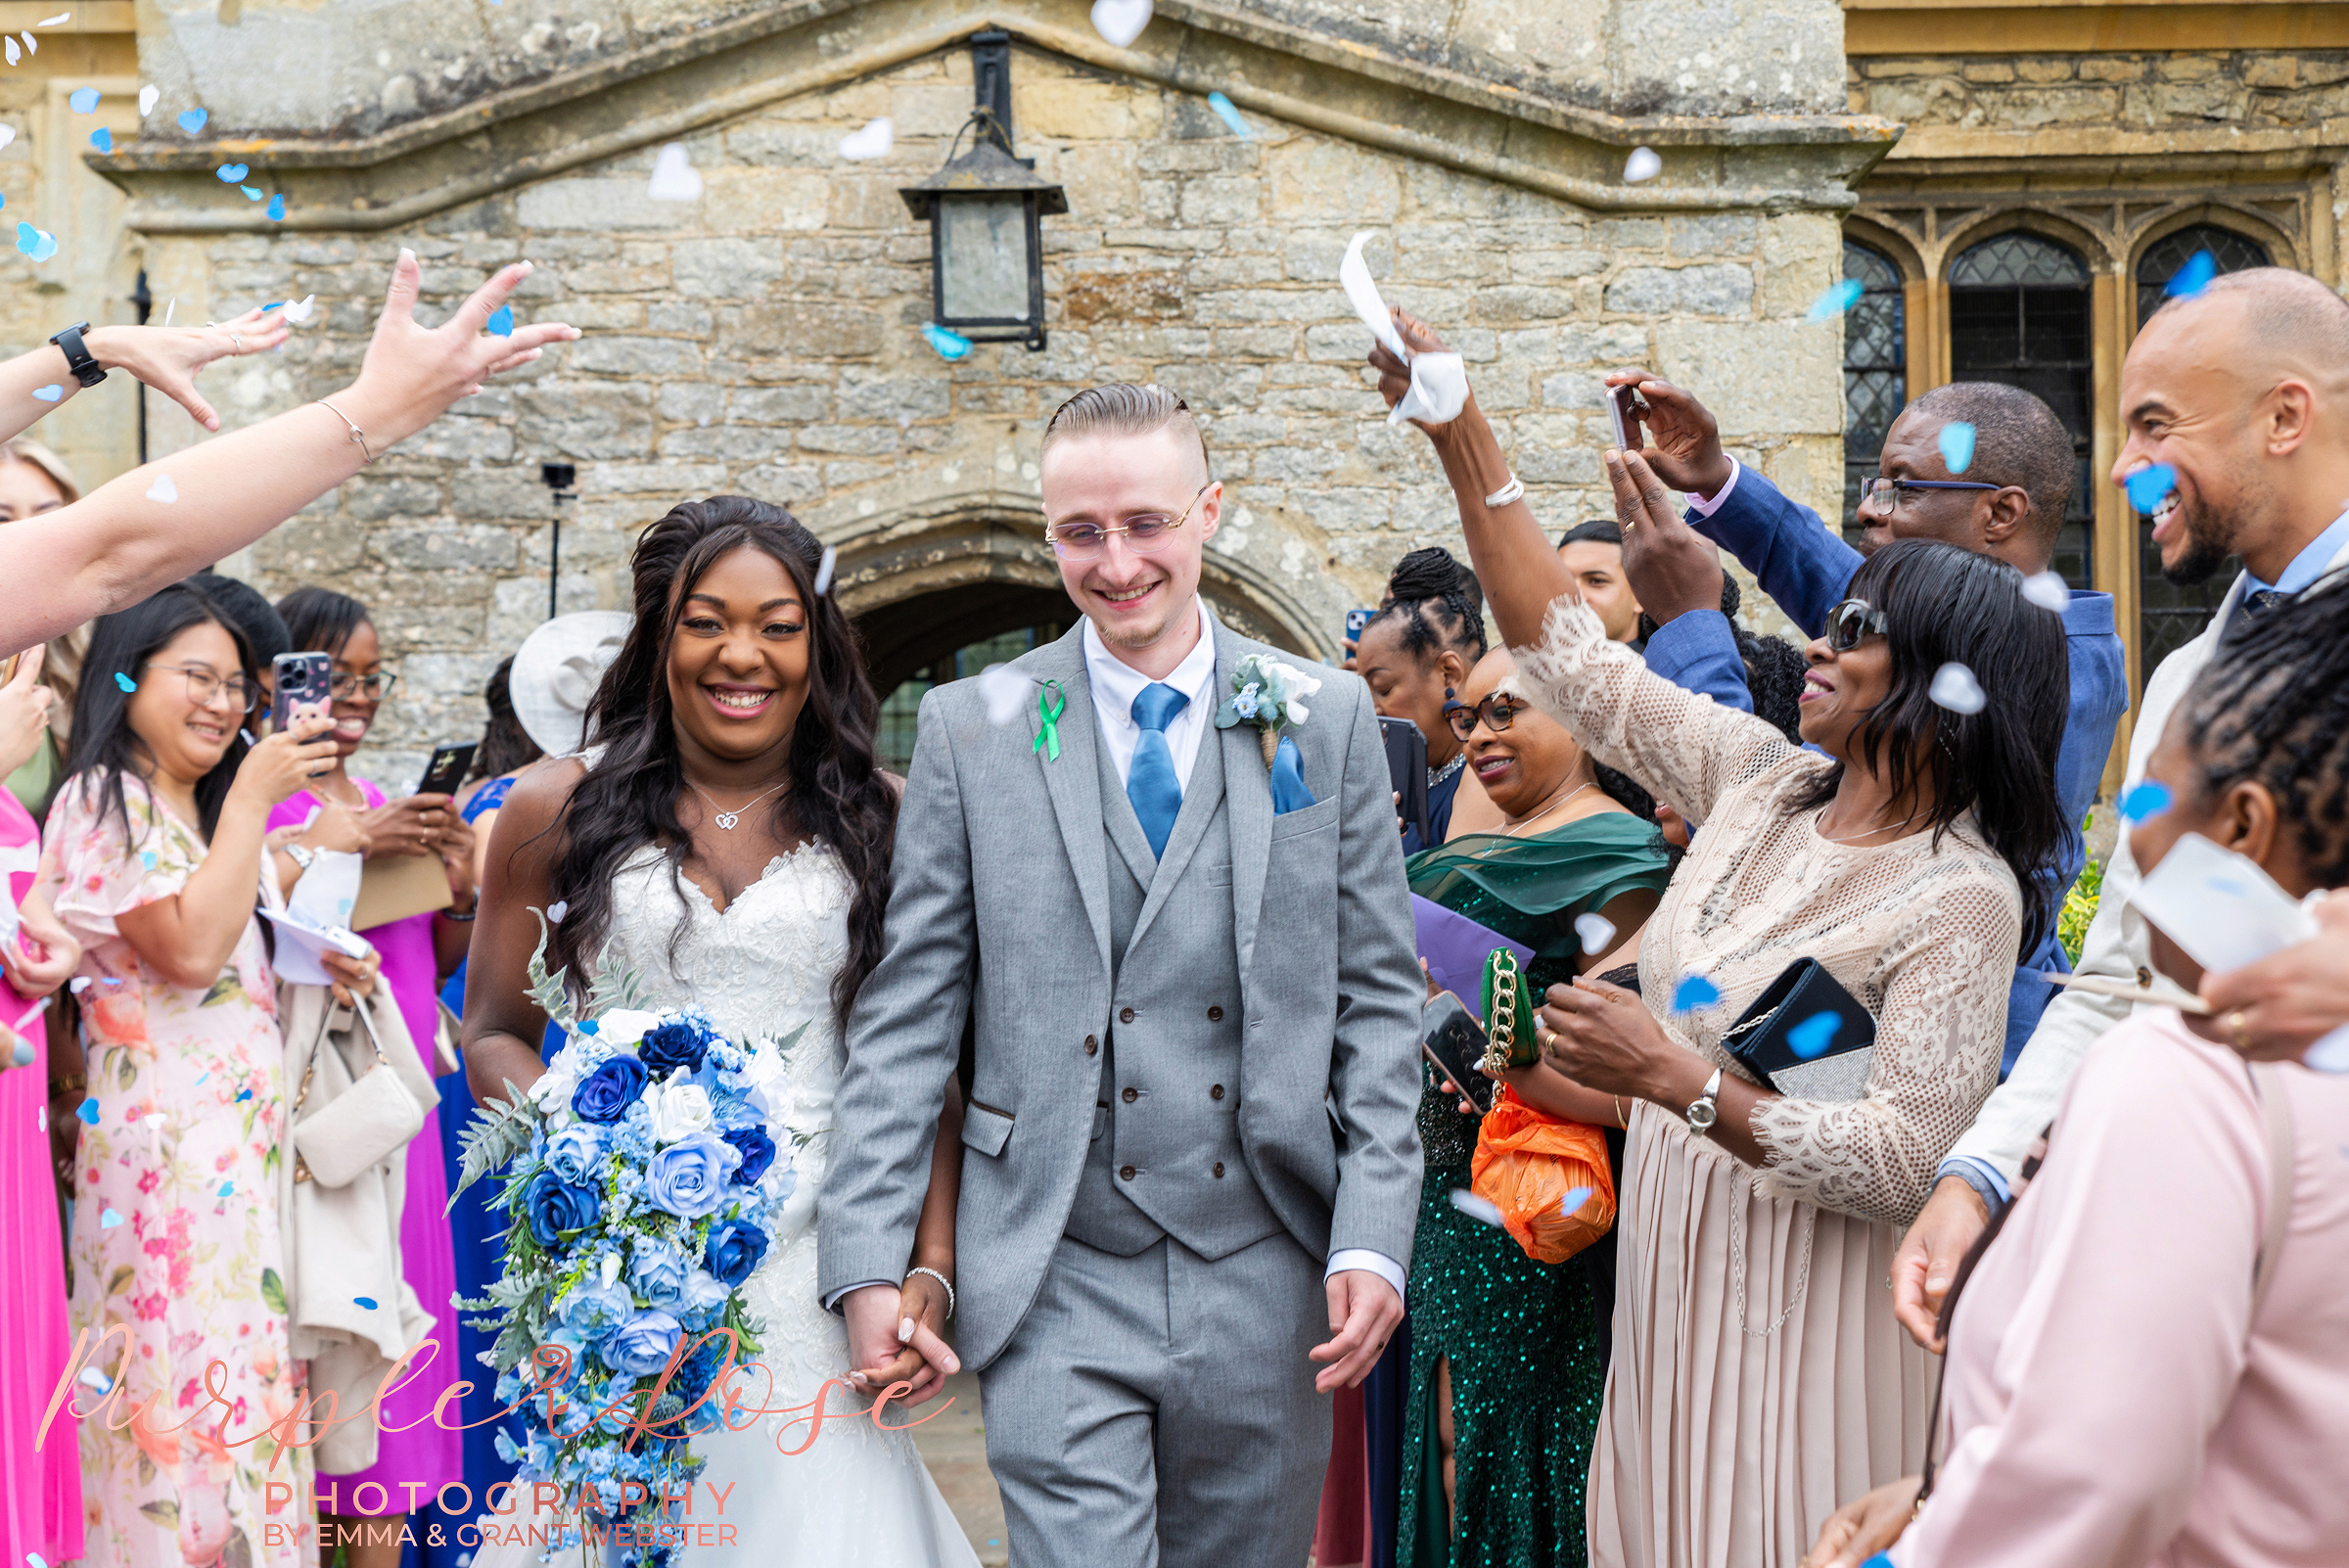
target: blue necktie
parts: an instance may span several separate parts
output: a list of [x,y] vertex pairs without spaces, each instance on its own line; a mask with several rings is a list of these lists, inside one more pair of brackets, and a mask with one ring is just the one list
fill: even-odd
[[1161,682],[1152,682],[1136,694],[1129,715],[1141,730],[1128,774],[1127,794],[1155,855],[1162,855],[1182,803],[1182,790],[1164,729],[1189,704],[1189,697]]

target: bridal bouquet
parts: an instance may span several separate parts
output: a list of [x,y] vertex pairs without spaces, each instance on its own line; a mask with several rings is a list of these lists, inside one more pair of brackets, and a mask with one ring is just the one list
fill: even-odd
[[458,1192],[502,1167],[499,1206],[508,1214],[504,1275],[481,1298],[457,1303],[498,1339],[482,1359],[498,1372],[497,1398],[522,1417],[525,1443],[497,1434],[498,1453],[518,1467],[518,1483],[555,1482],[579,1530],[628,1568],[660,1568],[676,1560],[680,1531],[664,1530],[667,1499],[683,1499],[702,1467],[689,1439],[718,1427],[725,1413],[720,1378],[759,1350],[741,1288],[767,1253],[772,1222],[797,1183],[790,1156],[777,1140],[791,1107],[784,1054],[797,1038],[741,1043],[722,1037],[698,1013],[638,1008],[635,975],[599,983],[584,1011],[575,1013],[562,975],[544,972],[544,927],[530,968],[533,996],[569,1038],[539,1082],[481,1110],[465,1132]]

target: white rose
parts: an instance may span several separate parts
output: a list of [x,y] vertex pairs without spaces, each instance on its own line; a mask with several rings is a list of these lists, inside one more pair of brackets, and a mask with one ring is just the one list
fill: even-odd
[[657,1142],[674,1142],[694,1132],[710,1129],[714,1123],[714,1111],[707,1093],[699,1084],[672,1083],[661,1085],[649,1094],[653,1134]]
[[551,1118],[569,1112],[571,1099],[579,1079],[563,1056],[537,1080],[529,1092],[543,1116]]
[[1285,713],[1289,721],[1294,724],[1302,724],[1310,717],[1309,710],[1304,704],[1291,700],[1285,706]]
[[631,1046],[639,1042],[644,1036],[663,1021],[664,1015],[648,1011],[614,1008],[597,1018],[597,1037],[615,1046]]
[[771,1130],[780,1130],[789,1119],[793,1102],[789,1067],[771,1040],[760,1039],[749,1053],[745,1064],[735,1076],[748,1097],[766,1114]]

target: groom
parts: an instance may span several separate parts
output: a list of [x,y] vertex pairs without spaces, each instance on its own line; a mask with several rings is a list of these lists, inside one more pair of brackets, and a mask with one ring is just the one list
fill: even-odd
[[[874,1368],[898,1354],[898,1298],[930,1168],[937,1087],[954,1069],[967,1016],[977,1020],[957,1226],[960,1354],[982,1376],[989,1452],[1020,1568],[1111,1563],[1304,1568],[1332,1437],[1326,1392],[1360,1380],[1399,1322],[1421,1176],[1416,1041],[1422,990],[1385,761],[1368,688],[1334,670],[1269,769],[1257,726],[1214,726],[1241,660],[1285,657],[1223,628],[1199,601],[1200,563],[1222,500],[1197,426],[1182,399],[1156,386],[1110,385],[1079,392],[1056,412],[1043,438],[1040,497],[1064,584],[1084,623],[993,675],[928,693],[898,828],[886,951],[854,1009],[819,1222],[820,1292],[848,1316],[852,1365]],[[1016,718],[991,723],[987,687],[1020,700]]]

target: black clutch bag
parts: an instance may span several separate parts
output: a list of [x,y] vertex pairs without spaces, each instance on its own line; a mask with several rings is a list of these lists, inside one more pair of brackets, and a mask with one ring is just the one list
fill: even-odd
[[1871,1065],[1876,1021],[1818,961],[1806,957],[1788,966],[1724,1034],[1720,1045],[1763,1086],[1790,1097],[1849,1101],[1864,1097]]

